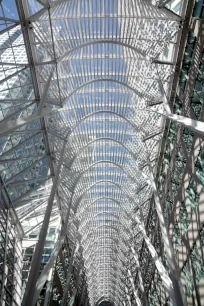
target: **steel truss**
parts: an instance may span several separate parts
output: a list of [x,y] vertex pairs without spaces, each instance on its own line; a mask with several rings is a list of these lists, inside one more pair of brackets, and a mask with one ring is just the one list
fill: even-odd
[[[39,235],[30,269],[22,304],[34,306],[49,274],[49,283],[46,290],[46,304],[49,299],[49,289],[54,282],[57,257],[62,266],[61,282],[63,289],[60,299],[62,305],[72,305],[78,298],[79,304],[98,305],[102,302],[121,305],[131,304],[131,295],[132,291],[137,305],[147,304],[147,294],[141,271],[144,267],[140,265],[138,254],[144,241],[162,280],[162,284],[174,305],[186,305],[167,231],[158,193],[154,180],[163,132],[165,118],[170,119],[182,124],[203,135],[204,123],[172,113],[169,104],[169,94],[175,63],[172,55],[169,59],[162,58],[163,52],[179,33],[182,18],[163,8],[163,2],[159,7],[146,0],[128,1],[123,0],[105,1],[84,0],[70,1],[37,1],[34,14],[26,1],[16,0],[20,21],[5,19],[6,28],[0,35],[19,29],[23,35],[27,60],[24,66],[15,61],[10,65],[2,60],[0,64],[2,71],[9,69],[9,74],[0,80],[0,84],[16,83],[16,78],[22,79],[19,87],[22,91],[25,83],[24,72],[30,80],[32,92],[31,97],[17,95],[14,100],[10,96],[1,101],[11,108],[11,112],[4,112],[5,117],[0,124],[0,135],[6,149],[2,153],[0,163],[8,171],[4,181],[8,188],[19,218],[26,228],[30,222],[34,225],[26,231],[27,235],[38,228]],[[155,204],[163,239],[164,249],[167,260],[167,267],[158,255],[145,228],[152,198]],[[61,217],[61,225],[59,239],[55,243],[51,257],[39,276],[40,266],[50,224],[56,220],[56,215]],[[61,255],[62,244],[66,245],[66,260]],[[138,272],[139,284],[135,284],[134,279]],[[14,170],[12,164],[18,160],[18,167]],[[173,49],[177,52],[178,40]],[[8,21],[15,25],[7,25]]]

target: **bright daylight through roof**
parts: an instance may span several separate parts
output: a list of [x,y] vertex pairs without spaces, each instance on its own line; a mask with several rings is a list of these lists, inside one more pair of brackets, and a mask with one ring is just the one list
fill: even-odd
[[204,34],[204,0],[0,0],[0,237],[0,306],[204,306]]

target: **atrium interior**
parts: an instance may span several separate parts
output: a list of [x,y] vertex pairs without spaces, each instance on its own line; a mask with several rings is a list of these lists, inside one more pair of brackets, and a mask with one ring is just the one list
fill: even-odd
[[204,0],[0,0],[0,237],[0,306],[204,306]]

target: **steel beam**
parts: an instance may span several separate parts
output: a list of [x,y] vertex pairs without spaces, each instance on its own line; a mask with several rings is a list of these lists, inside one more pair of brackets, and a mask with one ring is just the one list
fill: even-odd
[[138,295],[137,291],[135,287],[134,282],[131,271],[128,269],[128,274],[132,287],[135,299],[137,306],[142,306],[142,304]]
[[45,201],[39,205],[38,204],[36,205],[32,205],[30,208],[30,210],[25,210],[25,212],[20,215],[19,218],[19,219],[21,223],[27,218],[29,218],[29,216],[33,214],[34,210],[35,212],[37,211],[41,211],[46,207],[47,201]]
[[179,115],[171,113],[169,113],[162,111],[154,111],[157,113],[168,119],[172,120],[189,128],[199,134],[203,137],[204,135],[204,122],[203,122],[186,117]]
[[[18,25],[16,22],[15,24],[5,28],[6,29],[4,29],[0,31],[0,35],[1,35],[11,30],[17,26]],[[16,67],[16,64],[15,65]]]
[[1,119],[1,124],[3,124],[5,122],[10,121],[8,120],[14,117],[20,113],[24,111],[30,107],[30,106],[35,105],[35,102],[33,102],[29,104],[24,106],[24,107],[19,109],[13,113],[12,113],[6,117],[2,120]]
[[41,114],[45,104],[45,102],[49,88],[53,74],[54,70],[54,67],[52,67],[51,70],[49,77],[45,85],[45,88],[44,88],[42,96],[39,104],[38,107],[36,114],[39,115]]
[[77,249],[76,250],[76,246],[73,247],[73,248],[69,262],[69,267],[67,272],[67,276],[66,283],[64,288],[63,295],[62,299],[61,306],[66,306],[67,304],[68,293],[70,281],[71,280],[71,276],[73,267],[74,256]]
[[51,214],[55,195],[58,185],[59,181],[59,177],[61,169],[62,162],[66,146],[66,144],[64,141],[63,146],[61,152],[60,157],[55,175],[51,192],[45,214],[37,245],[35,251],[33,258],[31,267],[27,284],[25,292],[22,303],[22,306],[33,305],[34,292],[33,288],[35,288],[36,284],[39,274],[39,270],[41,262],[42,255],[46,238],[48,228]]
[[44,181],[44,180],[46,181],[52,178],[54,178],[54,176],[47,175],[49,176],[35,178],[33,179],[22,179],[21,181],[17,181],[11,182],[8,184],[6,184],[10,186],[13,185],[20,185],[28,183],[35,182]]
[[53,282],[52,284],[53,274],[53,268],[51,268],[50,272],[47,279],[46,290],[46,292],[43,306],[48,306],[49,304],[49,300],[52,290],[52,286]]
[[[16,72],[11,74],[3,79],[0,80],[0,84],[1,84],[7,81],[13,77],[17,75],[26,69],[28,68],[26,67],[25,67],[21,69],[16,71]],[[25,64],[24,66],[26,66]]]
[[129,305],[130,306],[132,306],[131,301],[131,300],[128,288],[126,286],[125,289],[126,295]]
[[53,111],[52,109],[43,109],[40,115],[36,113],[34,114],[26,117],[22,117],[2,123],[0,123],[0,137],[6,136],[7,135],[11,133],[21,127],[32,122],[33,121],[40,119],[54,112]]
[[135,260],[137,271],[138,272],[139,284],[142,294],[142,299],[143,297],[144,301],[145,306],[148,306],[148,302],[145,291],[143,282],[141,270],[138,256],[133,246],[131,246],[131,250],[133,254],[133,256]]
[[10,22],[19,24],[20,22],[21,21],[17,20],[5,17],[0,17],[0,20]]
[[32,22],[33,22],[39,19],[40,15],[41,16],[49,10],[47,9],[49,8],[45,7],[43,8],[31,16],[29,17],[27,21]]
[[50,258],[48,262],[41,273],[36,284],[33,300],[33,302],[31,306],[36,304],[41,291],[42,290],[45,283],[51,270],[53,267],[56,259],[64,241],[64,237],[65,236],[61,237],[59,241],[56,242]]
[[[149,176],[151,177],[147,177],[144,173],[143,175],[146,179],[152,188],[154,193],[154,195],[155,205],[160,226],[163,240],[165,253],[167,258],[168,265],[170,273],[170,277],[172,281],[173,288],[174,288],[172,297],[171,295],[169,296],[173,299],[172,300],[175,305],[187,306],[187,302],[183,291],[178,271],[179,271],[174,256],[173,249],[168,233],[166,226],[165,221],[159,196],[154,177],[153,171],[151,165],[151,164],[148,160]],[[146,149],[148,153],[147,146],[146,148]]]
[[49,4],[48,6],[48,1],[46,0],[36,0],[36,1],[45,7],[48,8]]
[[168,98],[166,93],[156,64],[155,65],[156,69],[159,80],[159,87],[161,92],[163,96],[163,103],[165,110],[166,111],[154,111],[157,113],[165,117],[183,125],[188,127],[198,133],[204,136],[204,122],[203,122],[186,117],[175,114],[172,113],[168,102]]
[[32,204],[30,203],[36,202],[47,199],[48,197],[49,199],[49,195],[44,195],[46,196],[35,197],[29,200],[23,200],[19,202],[19,203],[15,205],[15,209],[16,209],[25,205]]
[[[37,229],[42,225],[43,221],[42,219],[42,221],[33,226],[33,227],[25,232],[25,236],[26,236],[33,232],[33,231]],[[57,220],[59,218],[58,213],[58,212],[53,213],[55,212],[52,213],[53,217],[54,218],[50,219],[50,223],[52,223],[52,222]]]
[[3,245],[4,243],[3,249],[1,246],[1,252],[4,253],[2,257],[3,257],[3,262],[2,266],[3,270],[1,276],[1,290],[0,303],[1,305],[5,305],[6,293],[6,284],[8,276],[8,269],[7,260],[8,255],[7,252],[7,248],[9,248],[9,211],[6,212],[5,233],[5,237],[3,240]]

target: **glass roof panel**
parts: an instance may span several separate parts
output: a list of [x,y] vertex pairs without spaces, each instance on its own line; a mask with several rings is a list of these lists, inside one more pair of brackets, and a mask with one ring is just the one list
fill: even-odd
[[[14,1],[1,1],[0,10],[1,17],[0,38],[0,120],[5,122],[35,114],[48,84],[48,88],[45,100],[45,108],[55,111],[43,118],[37,119],[21,127],[11,134],[1,137],[0,146],[0,172],[9,192],[14,207],[27,235],[33,231],[39,232],[43,219],[64,140],[66,145],[57,193],[50,220],[59,226],[59,207],[62,216],[69,224],[71,229],[67,236],[73,241],[78,233],[81,238],[78,242],[81,246],[91,306],[104,301],[117,305],[122,301],[126,293],[123,284],[128,276],[127,271],[132,268],[133,254],[129,251],[133,246],[139,252],[143,241],[141,229],[135,221],[135,217],[142,218],[146,222],[153,192],[145,178],[151,175],[147,166],[148,159],[155,172],[163,134],[164,120],[158,112],[164,110],[164,101],[161,82],[168,91],[175,70],[174,56],[177,51],[177,35],[180,24],[180,17],[166,9],[159,9],[154,1],[142,0],[103,0],[49,1],[50,6],[49,10],[36,0],[25,1],[22,5],[27,17],[32,16],[28,36],[17,21],[19,18]],[[176,0],[168,4],[168,8],[179,14],[181,9],[180,2]],[[152,108],[148,106],[160,102]],[[16,19],[11,21],[4,18]]]

